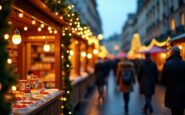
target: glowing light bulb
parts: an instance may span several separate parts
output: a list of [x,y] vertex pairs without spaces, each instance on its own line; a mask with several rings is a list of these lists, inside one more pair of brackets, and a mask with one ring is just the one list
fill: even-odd
[[16,91],[17,90],[16,86],[12,86],[11,89],[12,91]]
[[81,56],[84,57],[86,57],[86,52],[81,52]]
[[58,33],[57,30],[54,30],[54,34],[57,34]]
[[96,49],[94,49],[93,52],[95,55],[98,54],[98,50]]
[[88,53],[87,56],[88,59],[91,59],[92,58],[92,54],[90,53]]
[[42,30],[39,26],[37,30],[40,32]]
[[9,34],[5,34],[4,37],[5,40],[8,40],[9,38]]
[[17,45],[21,43],[22,39],[20,33],[20,32],[17,28],[14,32],[14,33],[12,37],[12,42]]
[[70,50],[70,55],[73,56],[74,55],[74,51],[72,50]]
[[34,20],[32,20],[32,24],[35,25],[36,23],[36,21]]
[[13,63],[12,62],[12,61],[9,57],[7,60],[8,65],[9,64]]
[[51,27],[48,27],[48,30],[51,30]]
[[2,5],[0,5],[0,10],[2,10]]
[[39,26],[42,28],[46,27],[45,26],[43,23]]
[[44,43],[43,49],[45,52],[49,52],[50,50],[50,46],[47,42],[45,45]]
[[28,27],[26,25],[24,28],[24,31],[27,31],[28,29]]
[[182,45],[177,46],[180,48],[178,49],[182,49]]
[[23,13],[19,13],[18,15],[21,19],[24,15]]

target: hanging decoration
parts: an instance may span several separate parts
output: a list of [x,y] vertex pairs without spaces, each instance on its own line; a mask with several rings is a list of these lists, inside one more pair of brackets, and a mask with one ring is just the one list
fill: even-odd
[[20,33],[20,32],[17,28],[14,32],[13,36],[12,37],[12,42],[16,45],[20,44],[22,40]]
[[7,63],[8,57],[8,52],[6,48],[6,47],[8,43],[7,39],[7,35],[10,35],[11,31],[11,26],[12,25],[8,24],[8,19],[10,15],[11,9],[11,5],[13,4],[13,0],[1,0],[0,3],[1,8],[0,13],[0,113],[2,113],[5,115],[10,115],[11,109],[11,105],[13,101],[14,97],[12,93],[11,92],[11,88],[16,82],[16,78],[12,71],[13,71],[11,65]]

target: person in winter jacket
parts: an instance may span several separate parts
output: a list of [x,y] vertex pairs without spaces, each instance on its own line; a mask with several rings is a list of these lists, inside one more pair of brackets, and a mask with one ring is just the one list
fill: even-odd
[[103,61],[102,62],[101,58],[99,58],[97,63],[95,65],[95,72],[94,73],[96,77],[96,84],[98,88],[99,95],[99,99],[101,99],[101,97],[104,101],[104,94],[103,96],[104,92],[105,76],[105,69]]
[[[118,63],[118,67],[116,76],[116,80],[117,84],[119,87],[120,92],[124,93],[123,94],[123,99],[125,103],[125,104],[124,108],[126,113],[128,112],[129,96],[130,98],[129,94],[132,90],[133,92],[133,85],[135,81],[134,65],[133,63],[126,58],[124,59],[122,59],[121,62]],[[125,84],[123,80],[124,74],[126,70],[129,70],[131,73],[131,82],[129,84]]]
[[148,109],[150,113],[152,115],[153,113],[153,108],[151,103],[152,99],[152,95],[154,95],[155,91],[155,87],[157,83],[158,79],[158,72],[157,68],[156,63],[152,61],[150,57],[150,53],[148,51],[145,55],[145,59],[144,59],[142,64],[141,67],[139,75],[140,78],[139,79],[141,94],[144,94],[145,96],[145,105],[143,109],[143,112],[147,113]]
[[171,109],[172,115],[184,115],[185,101],[185,63],[182,59],[180,55],[180,50],[178,47],[174,46],[171,50],[171,54],[169,58],[168,57],[163,67],[162,74],[162,80],[165,85],[166,85],[165,102],[165,106]]

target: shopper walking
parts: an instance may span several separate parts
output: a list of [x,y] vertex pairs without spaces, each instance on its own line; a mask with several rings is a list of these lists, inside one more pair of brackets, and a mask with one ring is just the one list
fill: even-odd
[[132,62],[125,58],[126,59],[122,59],[120,63],[119,62],[116,76],[116,81],[118,86],[119,84],[119,88],[120,92],[124,93],[123,94],[123,99],[125,104],[124,108],[126,113],[128,112],[128,108],[130,95],[130,92],[133,91],[133,85],[135,81],[134,65]]
[[98,58],[98,61],[95,65],[95,72],[94,73],[96,77],[96,84],[98,88],[99,95],[99,99],[101,99],[101,97],[104,101],[104,94],[103,96],[104,92],[105,76],[105,71],[104,64],[101,58]]
[[145,104],[143,110],[143,112],[147,113],[148,109],[150,114],[151,115],[153,114],[153,108],[151,103],[152,99],[152,95],[154,95],[155,91],[155,87],[158,80],[158,73],[156,64],[152,61],[150,57],[150,53],[147,52],[145,55],[145,59],[142,64],[141,67],[140,74],[139,72],[140,82],[139,80],[140,84],[141,94],[144,94],[145,98]]
[[185,101],[185,63],[182,59],[180,55],[180,50],[178,47],[174,46],[171,50],[171,55],[166,61],[166,62],[163,67],[162,74],[162,80],[163,82],[166,86],[165,102],[165,106],[170,108],[172,113],[172,115],[184,115]]

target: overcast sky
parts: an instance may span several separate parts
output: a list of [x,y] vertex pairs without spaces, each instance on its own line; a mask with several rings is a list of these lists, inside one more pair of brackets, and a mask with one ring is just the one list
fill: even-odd
[[123,25],[127,18],[127,14],[130,13],[135,13],[136,9],[136,1],[138,0],[97,0],[98,9],[102,23],[102,26],[104,38],[108,38],[109,37],[115,33],[121,33],[121,32]]

